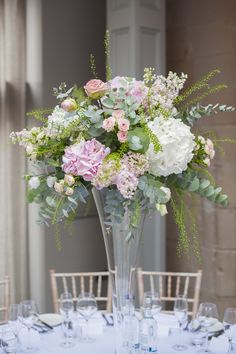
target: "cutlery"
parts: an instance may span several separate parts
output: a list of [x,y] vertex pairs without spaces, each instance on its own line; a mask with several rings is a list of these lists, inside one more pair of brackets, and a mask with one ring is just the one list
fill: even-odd
[[103,317],[105,321],[107,326],[113,326],[113,320],[111,316],[109,317],[112,319],[112,323],[108,320],[107,316],[103,313],[102,312],[102,317]]
[[47,323],[45,322],[40,319],[37,320],[46,327],[52,330],[53,330],[53,327]]

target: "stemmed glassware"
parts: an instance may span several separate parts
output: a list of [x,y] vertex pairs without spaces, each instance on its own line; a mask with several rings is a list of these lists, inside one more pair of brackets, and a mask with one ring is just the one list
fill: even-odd
[[60,311],[63,316],[64,317],[69,318],[72,314],[74,309],[73,298],[71,293],[67,292],[63,293],[62,293],[60,297]]
[[20,342],[19,339],[19,332],[22,326],[20,320],[22,317],[22,309],[20,304],[11,304],[8,311],[8,323],[10,327],[17,339],[18,344],[18,346]]
[[[230,351],[232,348],[232,338],[234,333],[232,332],[236,332],[236,309],[234,308],[226,308],[224,315],[223,322],[225,335],[227,336],[230,344]],[[233,326],[235,326],[234,330],[233,331]]]
[[[175,301],[174,308],[174,312],[175,316],[179,323],[180,331],[180,337],[182,340],[183,332],[183,324],[186,322],[187,318],[188,305],[187,298],[183,295],[178,295]],[[182,351],[187,349],[187,346],[181,341],[181,343],[174,345],[173,348],[178,351]]]
[[93,314],[97,311],[97,303],[95,297],[92,293],[81,293],[77,301],[77,309],[78,313],[82,315],[84,318],[86,322],[86,335],[82,340],[86,342],[90,342],[94,341],[94,339],[89,337],[89,320]]
[[[21,302],[20,306],[21,308],[20,319],[24,325],[25,325],[28,330],[28,338],[30,338],[30,331],[35,322],[38,320],[38,310],[35,301],[31,300],[25,300]],[[29,340],[26,350],[31,351],[35,348],[29,344],[30,342]]]
[[144,303],[145,305],[145,300],[147,297],[151,298],[152,302],[152,316],[154,316],[158,314],[161,311],[162,307],[162,303],[159,296],[158,292],[153,291],[149,291],[144,293]]
[[216,304],[212,303],[201,303],[197,314],[197,318],[200,323],[202,327],[206,328],[209,333],[209,328],[215,323],[219,316]]

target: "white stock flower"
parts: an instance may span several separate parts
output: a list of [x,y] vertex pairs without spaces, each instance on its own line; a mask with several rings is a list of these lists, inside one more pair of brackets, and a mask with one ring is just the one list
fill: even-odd
[[57,178],[52,176],[48,176],[46,181],[49,188],[52,188],[53,187],[55,182],[56,182]]
[[153,144],[150,142],[149,148],[146,154],[149,162],[149,173],[150,173],[156,176],[167,176],[171,174],[178,174],[187,169],[187,164],[193,159],[193,150],[195,146],[194,137],[190,130],[190,127],[184,124],[181,120],[173,118],[165,119],[157,117],[153,121],[148,123],[148,126],[157,137],[161,145],[161,151],[155,152]]
[[37,189],[39,187],[40,183],[39,177],[35,176],[36,177],[31,177],[29,181],[28,182],[30,188],[33,189]]

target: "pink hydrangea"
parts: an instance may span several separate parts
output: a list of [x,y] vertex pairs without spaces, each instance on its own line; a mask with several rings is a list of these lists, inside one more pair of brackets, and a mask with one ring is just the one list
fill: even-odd
[[111,149],[107,148],[95,139],[86,141],[82,141],[69,147],[65,149],[65,153],[63,157],[63,163],[62,168],[65,173],[70,174],[76,176],[82,176],[85,181],[91,181],[97,174],[98,169],[106,155],[109,153]]
[[142,81],[137,81],[135,80],[131,88],[128,93],[129,95],[134,97],[137,102],[141,104],[145,98],[146,98],[148,93],[148,89]]
[[148,171],[149,167],[149,164],[146,155],[138,153],[135,153],[130,151],[122,157],[121,161],[121,165],[124,166],[126,166],[128,170],[132,172],[137,177],[144,174],[144,173]]
[[126,168],[124,168],[117,174],[116,181],[117,188],[120,192],[124,198],[131,199],[133,196],[138,186],[138,179],[135,175],[135,174],[131,172]]

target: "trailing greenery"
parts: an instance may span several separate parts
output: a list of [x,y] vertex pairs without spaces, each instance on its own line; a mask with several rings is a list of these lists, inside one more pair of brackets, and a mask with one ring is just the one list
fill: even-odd
[[111,80],[112,76],[112,73],[110,65],[110,34],[108,30],[107,30],[105,34],[104,45],[105,50],[106,64],[106,79],[107,81]]
[[221,72],[217,69],[211,71],[205,75],[199,80],[192,85],[180,95],[175,99],[174,104],[177,106],[182,102],[186,100],[190,96],[203,88],[210,88],[210,86],[208,82],[215,76]]
[[212,185],[209,180],[199,177],[197,172],[190,169],[186,170],[188,171],[184,171],[181,175],[174,175],[167,177],[166,181],[169,186],[172,186],[178,189],[196,193],[206,198],[210,201],[225,207],[228,205],[228,198],[226,194],[221,193],[222,189],[221,187],[216,187]]
[[191,126],[192,126],[201,118],[207,116],[207,117],[213,114],[217,114],[220,112],[232,112],[236,109],[235,108],[231,106],[217,104],[213,105],[214,104],[209,104],[206,106],[204,106],[198,103],[197,105],[192,107],[189,109],[184,110],[180,112],[179,111],[175,118],[181,119],[187,124]]

